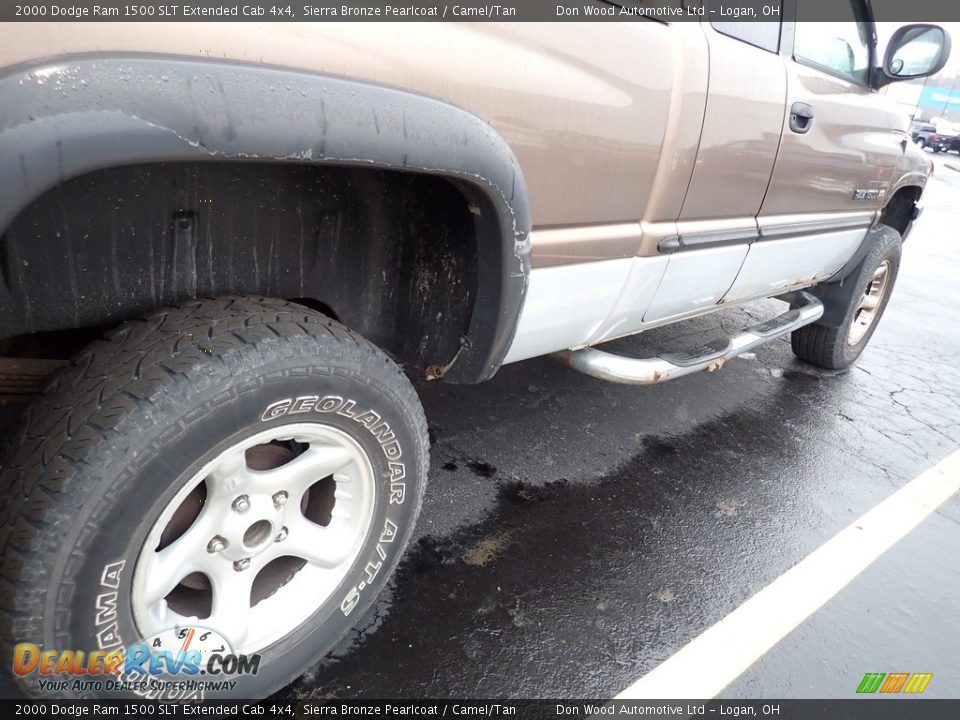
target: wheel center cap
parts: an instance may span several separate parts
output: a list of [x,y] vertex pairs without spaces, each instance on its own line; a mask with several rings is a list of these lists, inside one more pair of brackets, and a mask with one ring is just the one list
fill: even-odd
[[284,526],[285,507],[281,504],[277,505],[270,494],[256,494],[242,495],[242,502],[232,501],[222,516],[221,530],[219,536],[227,545],[216,553],[226,561],[235,562],[249,560],[265,552],[274,545]]
[[273,538],[274,532],[273,524],[268,520],[262,519],[251,524],[246,530],[243,535],[243,545],[248,549],[252,551],[259,549]]

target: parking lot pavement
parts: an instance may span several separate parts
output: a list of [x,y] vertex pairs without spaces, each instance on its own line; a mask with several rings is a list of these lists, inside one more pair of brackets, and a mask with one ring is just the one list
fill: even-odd
[[876,562],[840,594],[721,693],[723,698],[746,698],[763,697],[792,698],[825,697],[850,698],[866,672],[928,672],[934,674],[924,693],[924,698],[956,698],[960,693],[960,626],[957,622],[957,600],[960,596],[960,574],[957,570],[957,550],[960,546],[960,499],[956,497]]
[[[821,371],[796,361],[784,339],[720,370],[645,389],[604,384],[544,358],[506,367],[490,383],[473,387],[420,384],[433,438],[431,482],[416,540],[389,593],[330,658],[279,694],[309,697],[603,697],[615,695],[758,592],[854,520],[960,447],[960,310],[955,296],[960,262],[960,174],[941,156],[925,197],[926,211],[908,242],[896,290],[880,327],[858,365],[843,374]],[[960,534],[960,502],[954,497],[727,688],[729,697],[851,697],[865,672],[933,672],[929,695],[960,697],[957,612],[960,570],[955,560]],[[778,312],[781,304],[769,301],[615,343],[620,350],[637,354],[705,339]]]

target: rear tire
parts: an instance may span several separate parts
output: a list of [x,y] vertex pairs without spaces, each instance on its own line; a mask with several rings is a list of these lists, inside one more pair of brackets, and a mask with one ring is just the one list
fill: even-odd
[[813,291],[824,303],[827,317],[837,318],[834,322],[811,324],[793,332],[791,338],[793,352],[800,359],[826,369],[845,369],[859,358],[872,336],[886,307],[898,273],[903,244],[895,231],[889,230],[871,249],[854,272],[845,279],[842,286],[834,284],[826,286],[819,292]]
[[[179,645],[181,636],[162,627],[200,627],[194,647],[207,636],[224,638],[236,653],[260,654],[259,672],[225,677],[238,683],[233,690],[201,692],[204,697],[263,697],[290,682],[330,649],[370,606],[400,559],[419,512],[428,471],[427,425],[415,391],[397,366],[377,348],[329,318],[298,305],[271,299],[236,298],[195,302],[125,324],[81,353],[30,407],[0,469],[7,496],[0,517],[0,635],[7,669],[16,643],[33,643],[43,650],[121,649],[163,634],[162,643]],[[37,672],[16,679],[28,695],[131,696],[130,689],[40,692]],[[165,697],[197,696],[196,692],[171,690]],[[204,680],[203,675],[179,675],[173,680]]]

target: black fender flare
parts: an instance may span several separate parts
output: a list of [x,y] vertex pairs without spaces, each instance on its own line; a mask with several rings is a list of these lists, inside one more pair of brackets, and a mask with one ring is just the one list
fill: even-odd
[[856,282],[846,282],[847,279],[856,274],[869,251],[879,242],[885,238],[892,236],[901,237],[896,230],[883,224],[877,224],[870,228],[853,257],[847,262],[843,268],[827,281],[808,289],[808,291],[824,303],[824,314],[816,324],[838,327],[844,322],[844,310],[848,305],[851,295],[856,289]]
[[474,212],[478,239],[478,295],[462,349],[445,374],[449,380],[475,383],[494,375],[511,343],[529,279],[531,219],[527,191],[519,163],[504,139],[483,119],[445,101],[364,81],[241,62],[155,55],[99,54],[63,57],[5,69],[0,79],[0,235],[23,209],[49,189],[66,180],[98,169],[151,162],[239,160],[362,166],[438,175],[452,180],[480,211]]

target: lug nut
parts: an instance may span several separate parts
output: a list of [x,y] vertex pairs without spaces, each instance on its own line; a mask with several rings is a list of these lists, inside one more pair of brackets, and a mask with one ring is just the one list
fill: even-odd
[[279,508],[285,505],[288,499],[288,493],[285,491],[279,491],[272,496],[273,504],[274,502],[275,507]]
[[228,545],[226,539],[220,536],[214,536],[207,545],[207,549],[208,553],[215,554],[223,551]]
[[244,558],[234,562],[233,565],[235,571],[243,571],[249,568],[250,564],[250,558]]
[[242,513],[246,512],[250,507],[250,503],[249,499],[247,495],[240,495],[234,500],[232,504],[232,508],[235,512]]
[[288,531],[287,527],[282,527],[275,539],[275,542],[281,542],[288,537]]

